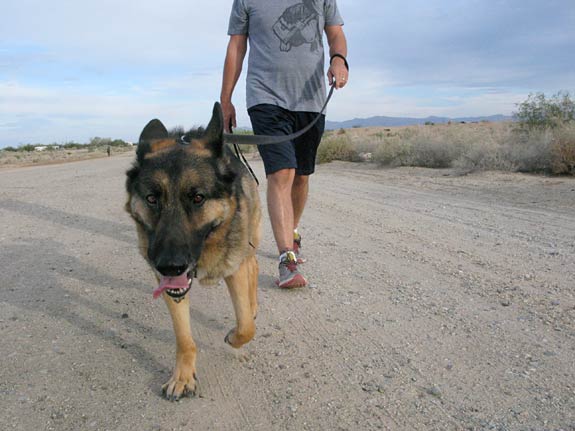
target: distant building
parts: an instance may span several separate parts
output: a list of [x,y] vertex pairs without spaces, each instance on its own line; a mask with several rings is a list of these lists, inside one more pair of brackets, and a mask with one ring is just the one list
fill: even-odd
[[50,150],[56,150],[60,149],[60,146],[58,145],[50,145],[48,146],[36,146],[35,145],[34,150],[39,152],[41,151]]

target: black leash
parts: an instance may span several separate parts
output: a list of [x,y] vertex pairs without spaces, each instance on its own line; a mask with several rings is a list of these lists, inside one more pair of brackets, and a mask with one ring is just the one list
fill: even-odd
[[223,133],[224,142],[236,145],[269,145],[281,143],[295,139],[301,136],[311,129],[319,120],[323,114],[333,94],[335,87],[335,83],[331,87],[325,102],[321,110],[311,123],[302,129],[294,133],[287,135],[276,136],[262,135],[238,135],[231,133]]
[[224,142],[231,144],[233,144],[238,159],[241,159],[258,185],[259,187],[259,181],[238,145],[270,145],[282,143],[295,139],[301,136],[311,129],[319,120],[323,114],[332,96],[335,86],[335,82],[331,87],[331,88],[324,104],[321,110],[311,123],[297,132],[288,135],[280,136],[258,135],[234,135],[230,126],[230,133],[224,133]]

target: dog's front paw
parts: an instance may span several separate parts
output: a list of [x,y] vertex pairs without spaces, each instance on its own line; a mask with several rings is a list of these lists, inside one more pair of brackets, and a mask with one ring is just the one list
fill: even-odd
[[248,328],[241,332],[235,328],[229,331],[224,340],[225,342],[235,348],[238,348],[250,341],[254,337],[255,331],[255,325],[252,323]]
[[192,368],[185,368],[176,366],[172,376],[169,381],[162,386],[162,391],[166,398],[171,401],[178,401],[181,397],[188,396],[196,396],[197,380],[196,375]]

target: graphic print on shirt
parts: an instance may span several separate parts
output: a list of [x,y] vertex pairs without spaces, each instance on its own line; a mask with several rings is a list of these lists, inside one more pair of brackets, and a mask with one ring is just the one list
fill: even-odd
[[310,51],[316,51],[320,49],[322,40],[322,30],[320,27],[320,18],[319,11],[315,5],[315,0],[303,0],[303,1],[290,7],[285,10],[273,26],[273,31],[280,41],[280,50],[284,52],[290,51],[292,47],[298,47],[304,44],[310,44]]

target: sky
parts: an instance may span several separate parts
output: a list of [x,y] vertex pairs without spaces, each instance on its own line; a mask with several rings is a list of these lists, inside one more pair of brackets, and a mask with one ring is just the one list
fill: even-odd
[[[209,120],[213,103],[219,99],[223,63],[228,40],[227,29],[232,0],[195,1],[105,0],[3,0],[0,30],[0,147],[34,143],[88,142],[91,137],[108,137],[136,141],[144,125],[152,118],[160,118],[167,127],[205,125]],[[337,0],[348,42],[349,85],[335,94],[328,110],[328,120],[339,121],[376,116],[426,117],[431,115],[454,117],[511,114],[530,93],[541,92],[551,96],[561,90],[575,92],[575,0]],[[234,93],[238,126],[250,127],[245,105],[245,83],[246,66]]]

